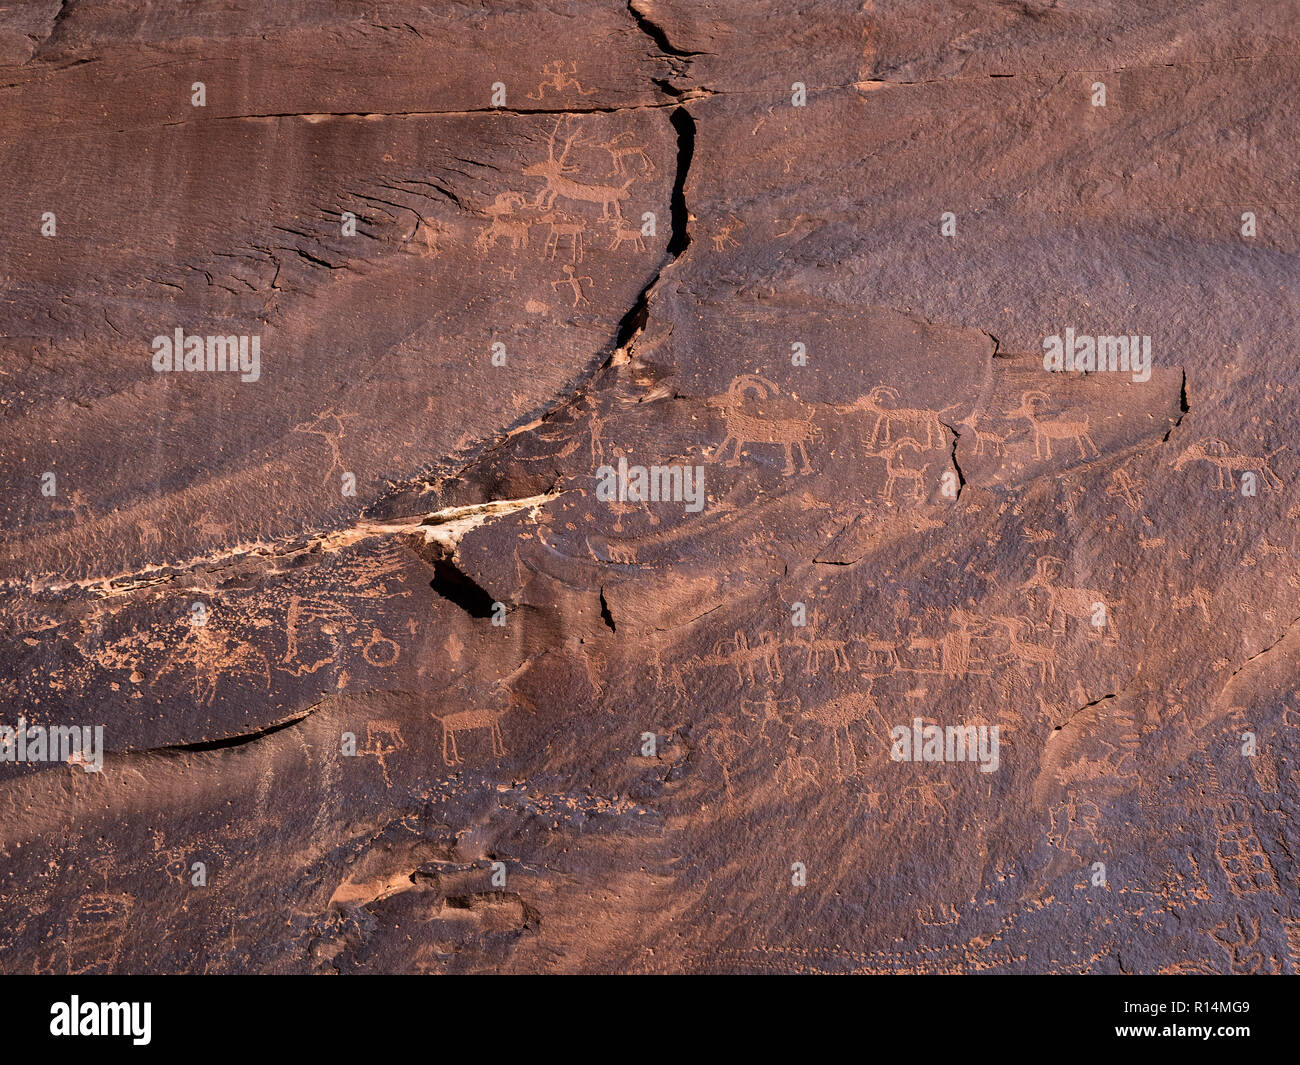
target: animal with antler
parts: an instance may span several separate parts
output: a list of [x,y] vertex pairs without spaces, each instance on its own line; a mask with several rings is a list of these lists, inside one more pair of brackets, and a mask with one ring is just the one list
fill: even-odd
[[[1093,589],[1058,586],[1056,582],[1064,570],[1065,562],[1056,556],[1043,556],[1037,559],[1034,576],[1020,585],[1020,591],[1027,593],[1038,591],[1044,592],[1046,605],[1045,616],[1048,624],[1057,635],[1065,635],[1068,618],[1087,619],[1094,630],[1101,627],[1091,623],[1099,616],[1103,616],[1112,640],[1119,638],[1108,609],[1106,595]],[[1098,614],[1098,606],[1103,608],[1104,614]],[[1059,617],[1059,628],[1055,623]]]
[[867,447],[874,451],[879,443],[890,445],[893,427],[900,422],[910,430],[924,431],[927,451],[935,446],[936,436],[941,442],[944,437],[944,427],[937,413],[929,410],[882,405],[882,400],[887,399],[896,404],[900,398],[897,390],[888,385],[877,385],[865,396],[851,404],[835,407],[841,413],[851,413],[864,411],[877,417]]
[[1239,471],[1260,473],[1269,487],[1276,489],[1282,486],[1281,480],[1271,468],[1269,461],[1286,447],[1280,447],[1264,456],[1247,456],[1234,451],[1223,440],[1213,438],[1191,445],[1183,451],[1173,465],[1175,469],[1181,469],[1188,463],[1194,461],[1207,461],[1217,468],[1217,490],[1232,489],[1231,475]]
[[625,159],[639,157],[642,163],[642,169],[645,174],[655,171],[655,166],[646,153],[647,145],[631,145],[626,142],[632,137],[631,131],[624,131],[608,141],[599,144],[598,147],[603,148],[610,154],[613,168],[612,173],[618,177],[627,173]]
[[548,140],[548,159],[523,167],[523,175],[543,178],[545,185],[533,205],[541,210],[550,210],[557,197],[577,202],[599,204],[602,212],[601,219],[606,220],[612,216],[622,222],[621,201],[628,197],[628,191],[635,179],[631,178],[621,186],[584,184],[571,179],[568,175],[577,172],[581,169],[567,162],[569,153],[574,146],[583,142],[579,138],[581,130],[576,128],[566,139],[558,158],[555,153],[555,141],[564,119],[560,117]]
[[725,397],[710,397],[709,404],[723,407],[726,421],[726,435],[710,461],[715,461],[724,455],[730,444],[734,449],[732,458],[725,461],[728,466],[739,465],[741,451],[753,444],[780,444],[784,449],[786,462],[783,471],[787,475],[794,472],[794,448],[798,449],[802,462],[800,473],[810,473],[811,469],[805,445],[816,435],[811,408],[794,398],[780,396],[774,384],[758,375],[740,375],[733,380]]
[[1029,423],[1033,431],[1036,458],[1052,458],[1051,447],[1052,440],[1075,440],[1083,459],[1089,458],[1088,447],[1097,455],[1101,454],[1089,433],[1089,415],[1085,413],[1082,420],[1064,418],[1042,419],[1035,404],[1049,400],[1047,394],[1037,390],[1022,392],[1020,406],[1004,413],[1006,420],[1023,419]]

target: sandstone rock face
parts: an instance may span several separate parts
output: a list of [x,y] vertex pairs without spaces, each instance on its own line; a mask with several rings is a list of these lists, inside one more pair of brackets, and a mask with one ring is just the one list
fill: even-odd
[[120,0],[49,1],[0,9],[0,137],[6,161],[0,231],[0,516],[0,972],[868,972],[1300,972],[1300,618],[1297,321],[1297,4],[967,2],[659,0],[433,4],[288,0],[265,12],[209,0],[164,9]]

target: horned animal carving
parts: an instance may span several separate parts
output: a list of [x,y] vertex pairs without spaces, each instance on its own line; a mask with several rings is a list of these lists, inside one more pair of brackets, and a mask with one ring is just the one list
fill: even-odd
[[724,463],[729,466],[738,466],[741,452],[753,444],[778,444],[783,447],[786,461],[783,473],[794,473],[794,449],[798,449],[801,460],[800,473],[812,472],[805,445],[816,435],[812,408],[792,397],[782,397],[771,382],[757,375],[743,375],[733,379],[726,397],[714,397],[710,402],[723,407],[726,421],[726,435],[712,458],[714,462],[723,456],[730,444],[734,455]]
[[1047,394],[1037,390],[1030,390],[1022,393],[1020,406],[1004,413],[1007,420],[1022,419],[1029,423],[1033,431],[1036,458],[1052,459],[1051,445],[1053,440],[1073,440],[1079,448],[1081,459],[1088,459],[1090,447],[1094,456],[1101,454],[1089,433],[1089,415],[1085,413],[1081,419],[1060,418],[1042,419],[1035,404],[1049,400]]
[[457,745],[456,734],[481,729],[489,730],[493,754],[500,756],[506,754],[500,723],[502,718],[517,705],[523,705],[527,708],[527,700],[506,687],[509,681],[520,674],[525,667],[521,667],[497,683],[496,687],[507,693],[507,705],[491,708],[474,708],[433,715],[441,725],[444,763],[449,766],[461,763]]
[[581,130],[576,130],[568,136],[558,157],[555,153],[555,141],[563,122],[563,117],[558,121],[548,140],[548,155],[547,160],[525,166],[522,171],[526,176],[541,177],[546,184],[532,205],[545,211],[551,209],[557,197],[578,202],[598,204],[601,208],[601,220],[613,218],[622,221],[621,202],[629,196],[628,190],[636,178],[630,178],[620,186],[587,184],[575,181],[567,175],[579,172],[580,168],[567,162],[571,149],[582,142],[579,138]]

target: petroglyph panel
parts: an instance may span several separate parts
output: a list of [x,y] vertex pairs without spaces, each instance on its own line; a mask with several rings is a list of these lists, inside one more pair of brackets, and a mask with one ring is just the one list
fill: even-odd
[[6,143],[0,273],[0,971],[19,973],[777,972],[782,973],[1295,973],[1300,965],[1300,570],[1295,299],[1298,29],[1281,11],[1239,17],[1225,5],[1004,5],[649,0],[472,6],[289,0],[264,13],[213,0],[167,8],[84,0],[0,9],[0,139]]

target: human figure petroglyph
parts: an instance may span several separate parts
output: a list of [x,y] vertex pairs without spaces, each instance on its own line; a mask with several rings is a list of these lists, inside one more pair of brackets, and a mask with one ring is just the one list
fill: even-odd
[[632,137],[631,131],[625,131],[608,140],[597,145],[611,154],[612,176],[626,176],[626,160],[630,158],[640,158],[643,173],[650,174],[656,169],[646,152],[648,145],[635,145],[627,143]]
[[1234,486],[1232,475],[1238,472],[1258,472],[1270,488],[1278,489],[1282,488],[1282,481],[1272,469],[1269,461],[1284,450],[1285,446],[1278,448],[1264,456],[1247,456],[1235,451],[1225,442],[1214,437],[1191,445],[1182,452],[1172,465],[1179,471],[1192,461],[1206,461],[1215,466],[1217,473],[1216,490],[1232,490]]
[[563,270],[565,278],[551,282],[552,289],[556,289],[567,285],[574,294],[573,306],[577,307],[580,302],[586,303],[590,302],[583,293],[582,281],[589,285],[593,283],[593,279],[588,276],[575,276],[573,265],[564,263]]
[[340,473],[346,472],[346,467],[341,457],[340,448],[341,441],[346,432],[346,421],[351,420],[355,415],[334,413],[333,408],[327,408],[312,420],[293,427],[293,431],[321,437],[326,443],[331,453],[331,463],[322,480],[323,485],[328,486],[336,471]]
[[1139,512],[1143,504],[1143,498],[1135,481],[1123,468],[1117,468],[1112,474],[1111,482],[1107,489],[1107,496],[1120,498],[1132,512]]
[[567,162],[569,152],[575,145],[583,143],[580,139],[580,128],[569,135],[559,156],[555,156],[555,141],[564,120],[561,116],[548,140],[548,158],[544,161],[527,165],[523,169],[524,176],[541,177],[545,184],[532,206],[549,211],[558,197],[580,203],[598,204],[601,208],[601,220],[615,219],[622,222],[621,201],[628,199],[630,187],[636,179],[631,177],[621,186],[585,184],[573,180],[567,175],[579,172],[581,168]]
[[1088,447],[1092,449],[1093,454],[1099,456],[1100,452],[1089,434],[1090,415],[1085,413],[1081,421],[1064,418],[1042,419],[1035,404],[1048,402],[1049,396],[1040,390],[1028,390],[1021,394],[1020,406],[1003,414],[1007,420],[1024,420],[1028,422],[1033,433],[1035,457],[1052,459],[1051,444],[1053,440],[1074,440],[1079,448],[1082,460],[1089,458]]
[[866,813],[868,817],[876,814],[880,815],[882,822],[886,824],[890,823],[885,816],[884,801],[885,796],[883,792],[876,791],[868,786],[861,792],[861,798],[866,807]]
[[729,445],[733,448],[732,458],[723,461],[729,466],[739,466],[741,453],[750,446],[778,444],[783,447],[786,461],[783,474],[794,473],[794,449],[798,449],[801,460],[800,473],[806,474],[812,472],[805,445],[816,435],[812,408],[793,397],[780,396],[775,385],[758,375],[740,375],[733,380],[725,397],[710,397],[709,404],[723,408],[727,433],[709,461],[715,462],[724,456]]
[[[1113,641],[1119,637],[1104,593],[1091,589],[1058,586],[1056,581],[1064,570],[1064,560],[1054,556],[1042,556],[1036,562],[1035,575],[1021,584],[1019,589],[1025,594],[1041,590],[1045,597],[1045,620],[1056,635],[1066,635],[1068,618],[1088,619],[1090,633],[1101,635],[1100,629],[1104,627]],[[1105,626],[1093,624],[1099,604],[1105,611]],[[1059,629],[1055,623],[1059,617]]]
[[386,786],[392,787],[386,762],[387,756],[398,751],[407,749],[407,744],[397,723],[383,720],[367,721],[367,741],[366,748],[358,753],[375,757],[380,767]]
[[590,95],[599,90],[584,90],[576,77],[577,71],[576,62],[570,62],[567,71],[562,60],[556,60],[551,63],[542,66],[543,79],[539,85],[537,94],[528,93],[526,98],[539,101],[544,98],[545,90],[548,86],[556,93],[562,93],[569,89],[573,89],[581,95]]

